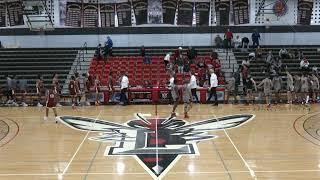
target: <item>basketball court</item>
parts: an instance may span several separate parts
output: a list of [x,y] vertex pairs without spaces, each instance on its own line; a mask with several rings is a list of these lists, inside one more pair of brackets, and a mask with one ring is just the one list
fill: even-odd
[[[184,121],[181,114],[175,119],[177,123],[191,124],[196,129],[196,123],[204,120],[220,118],[217,122],[222,122],[221,117],[238,114],[247,115],[251,117],[248,121],[231,129],[215,126],[218,130],[209,132],[212,136],[205,139],[204,134],[190,133],[182,138],[199,138],[198,140],[183,142],[186,146],[189,142],[189,153],[183,152],[181,142],[172,138],[173,134],[166,136],[167,140],[161,133],[159,120],[167,118],[171,110],[171,105],[143,105],[82,107],[74,110],[70,107],[58,108],[58,114],[62,117],[57,125],[52,116],[49,121],[43,122],[44,108],[35,107],[25,108],[1,108],[0,128],[0,179],[7,180],[63,179],[67,180],[84,179],[178,179],[218,179],[224,180],[231,179],[235,180],[252,179],[317,179],[320,175],[320,164],[318,159],[319,139],[319,104],[308,107],[293,105],[280,105],[267,109],[263,106],[223,105],[216,106],[195,104],[190,114],[190,119]],[[155,141],[156,147],[148,141],[146,146],[139,150],[137,143],[142,136],[128,131],[126,135],[121,128],[128,127],[125,123],[139,118],[147,123],[156,120],[156,126],[148,132]],[[115,132],[127,139],[119,140],[116,135],[110,135]],[[136,145],[131,151],[128,144],[136,141]],[[117,147],[127,148],[125,155],[119,155],[122,149]],[[90,123],[84,124],[85,118],[92,118]],[[183,113],[183,106],[179,106],[177,112]],[[150,153],[147,146],[153,147],[154,153]],[[119,126],[117,130],[111,130],[115,124]],[[142,128],[141,124],[135,124],[136,129]],[[111,124],[100,125],[107,121]],[[75,126],[82,129],[82,131],[76,130]],[[75,119],[82,120],[77,123]],[[203,122],[201,126],[207,126]],[[202,128],[205,134],[206,128]],[[66,121],[62,121],[64,117]],[[142,154],[140,150],[144,150]]]

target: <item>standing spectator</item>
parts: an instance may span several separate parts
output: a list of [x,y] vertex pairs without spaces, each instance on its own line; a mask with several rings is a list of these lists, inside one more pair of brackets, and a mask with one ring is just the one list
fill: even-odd
[[259,42],[261,37],[260,36],[259,32],[257,30],[256,28],[252,34],[252,36],[253,48],[255,48],[259,46]]
[[216,106],[218,106],[218,99],[216,89],[218,85],[218,80],[216,74],[215,75],[214,70],[210,69],[212,70],[209,70],[210,76],[211,74],[210,79],[210,90],[209,99],[208,97],[207,102],[210,102],[212,97],[213,95],[215,100],[213,105]]
[[300,68],[302,71],[303,72],[308,72],[309,70],[309,63],[307,59],[306,58],[305,56],[301,61],[300,64]]
[[223,41],[221,37],[219,36],[221,35],[217,35],[214,40],[215,44],[217,48],[222,48],[223,44]]
[[242,40],[239,35],[237,35],[235,40],[234,41],[234,48],[236,48],[237,49],[242,47]]
[[243,37],[242,40],[242,51],[244,51],[245,47],[248,52],[249,47],[249,38],[247,37]]
[[121,91],[120,100],[120,105],[127,105],[128,103],[128,99],[126,94],[128,91],[129,84],[129,80],[125,72],[122,72],[121,82],[120,87]]
[[225,40],[226,38],[227,45],[227,49],[231,47],[232,46],[233,34],[230,30],[231,29],[227,29],[227,30],[224,35]]
[[275,94],[275,99],[276,97],[275,103],[281,103],[281,99],[280,94],[282,84],[282,80],[278,73],[273,77],[272,84],[273,82],[273,87]]
[[168,64],[170,63],[171,55],[172,54],[170,51],[169,54],[168,52],[164,58],[164,62],[166,70],[167,69],[169,68]]
[[190,46],[187,51],[187,56],[188,58],[190,63],[193,64],[195,63],[195,60],[197,56],[197,52],[194,48]]
[[271,105],[272,92],[271,90],[273,86],[271,79],[267,76],[266,78],[262,80],[258,86],[258,88],[263,87],[263,92],[267,106],[270,107]]
[[144,64],[150,64],[151,63],[150,58],[150,57],[146,55],[145,47],[143,45],[140,50],[140,55],[142,56]]
[[107,36],[107,41],[105,43],[105,52],[106,50],[105,54],[108,56],[113,56],[112,52],[113,46],[113,42],[110,36]]
[[199,103],[199,100],[197,94],[197,79],[196,79],[194,71],[192,71],[191,74],[190,81],[189,85],[191,89],[192,97],[195,97],[196,101],[196,103]]

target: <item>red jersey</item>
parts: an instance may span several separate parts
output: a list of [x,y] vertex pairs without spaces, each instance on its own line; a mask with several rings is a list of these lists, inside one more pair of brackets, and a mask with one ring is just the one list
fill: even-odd
[[69,83],[69,91],[70,95],[76,95],[76,82],[73,80],[72,79]]
[[231,40],[233,37],[233,33],[231,31],[227,31],[225,34],[225,38],[229,40]]
[[50,108],[55,107],[56,107],[56,92],[55,94],[54,90],[51,90],[51,89],[47,91],[47,96],[46,107],[52,107]]

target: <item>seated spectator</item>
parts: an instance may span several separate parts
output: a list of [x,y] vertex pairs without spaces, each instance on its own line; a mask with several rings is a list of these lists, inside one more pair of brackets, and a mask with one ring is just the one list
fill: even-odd
[[212,49],[211,56],[210,54],[211,60],[219,59],[218,58],[218,53],[213,50]]
[[187,56],[191,64],[194,64],[195,62],[195,60],[197,56],[197,52],[194,48],[190,46],[187,51]]
[[282,69],[282,62],[280,58],[275,58],[275,61],[274,59],[272,66],[273,64],[274,70],[275,70],[277,74],[279,74],[281,69]]
[[99,60],[100,60],[102,56],[101,55],[101,44],[99,44],[96,49],[95,51],[95,55],[94,56]]
[[262,47],[261,49],[259,45],[258,48],[256,50],[255,55],[256,53],[256,58],[260,60],[262,59],[263,52]]
[[279,53],[279,57],[282,59],[290,58],[289,57],[288,51],[284,48],[283,48],[281,49],[280,49]]
[[199,62],[197,64],[197,68],[200,69],[207,67],[206,66],[205,62],[203,58],[201,58]]
[[256,56],[255,52],[251,52],[251,54],[250,52],[248,56],[249,60],[250,61],[251,61],[255,60]]
[[300,60],[303,59],[304,56],[302,50],[300,49],[295,49],[294,52],[294,58],[296,58]]
[[293,51],[291,50],[288,51],[288,56],[290,59],[294,59],[295,57],[295,55]]
[[250,64],[250,60],[248,58],[242,61],[242,66],[245,66],[249,68]]
[[245,47],[248,51],[249,47],[249,41],[248,37],[243,37],[242,40],[242,50],[243,52]]
[[223,42],[222,37],[221,39],[220,35],[217,35],[214,40],[215,42],[216,47],[218,48],[222,48]]
[[304,72],[308,72],[309,70],[309,63],[307,59],[306,58],[305,56],[301,61],[300,64],[300,69]]
[[235,40],[234,41],[234,48],[237,48],[235,49],[240,48],[242,47],[242,40],[239,35],[237,35]]

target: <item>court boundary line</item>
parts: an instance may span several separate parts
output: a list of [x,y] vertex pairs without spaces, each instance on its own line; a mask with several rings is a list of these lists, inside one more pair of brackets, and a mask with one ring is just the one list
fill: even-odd
[[[250,174],[253,179],[257,179],[255,173],[255,172],[249,165],[246,160],[245,160],[240,152],[236,146],[233,141],[230,137],[226,129],[224,127],[223,130],[225,134],[229,140],[231,144],[232,144],[238,155],[241,159],[244,164],[249,171]],[[215,119],[219,122],[219,120],[215,114],[213,114]]]
[[211,141],[216,152],[221,160],[223,166],[225,170],[228,175],[230,180],[232,180],[233,179],[226,164],[225,163],[225,162],[220,152],[219,151],[219,150],[217,146],[214,141],[215,140],[211,140]]
[[[63,172],[59,174],[58,175],[63,177],[66,173],[74,159],[80,150],[82,146],[87,139],[89,135],[92,130],[90,129],[88,129],[86,134],[82,141],[78,146],[78,147],[73,155],[69,161]],[[97,116],[94,121],[92,125],[94,125],[100,116],[103,110],[102,108]]]
[[[320,169],[312,169],[308,170],[260,170],[254,171],[257,173],[293,173],[312,172],[320,172]],[[9,173],[7,174],[0,174],[0,177],[9,176],[57,176],[61,174],[59,173],[25,173],[19,174]],[[83,172],[77,172],[73,173],[68,173],[64,175],[86,175],[84,174],[93,175],[112,175],[119,174],[115,172],[113,173],[114,172],[107,173],[109,172],[93,172],[89,173]],[[225,171],[207,171],[209,172],[203,171],[195,171],[191,173],[194,174],[227,174],[227,172]],[[124,173],[121,175],[138,175],[147,174],[144,172],[131,172],[133,173],[127,172],[129,173]],[[190,172],[188,171],[180,171],[175,172],[171,172],[168,174],[190,174]],[[250,171],[229,171],[229,173],[247,173]]]

